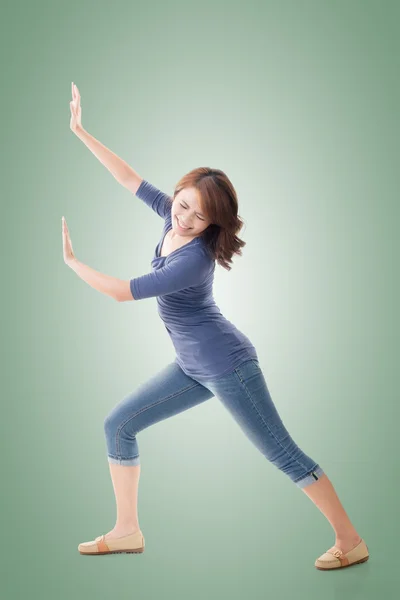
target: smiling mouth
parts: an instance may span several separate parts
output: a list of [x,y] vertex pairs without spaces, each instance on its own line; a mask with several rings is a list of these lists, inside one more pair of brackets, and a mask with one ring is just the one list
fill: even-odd
[[192,228],[190,227],[185,227],[180,224],[178,217],[176,217],[177,222],[180,228],[184,230],[188,230]]

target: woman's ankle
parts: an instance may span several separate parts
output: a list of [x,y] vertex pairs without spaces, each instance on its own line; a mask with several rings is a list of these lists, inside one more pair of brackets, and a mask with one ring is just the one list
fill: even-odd
[[130,525],[115,525],[112,531],[117,535],[129,535],[135,533],[140,530],[140,528],[138,524],[132,524]]
[[342,534],[340,535],[341,536],[337,535],[336,536],[335,544],[338,545],[346,543],[347,544],[352,544],[355,546],[360,542],[362,538],[357,534]]

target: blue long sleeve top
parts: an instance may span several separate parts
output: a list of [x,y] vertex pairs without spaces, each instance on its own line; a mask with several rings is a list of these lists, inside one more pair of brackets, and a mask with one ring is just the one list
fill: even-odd
[[214,277],[215,263],[201,235],[175,250],[165,257],[160,255],[162,244],[166,235],[172,228],[171,212],[172,198],[144,179],[135,194],[140,199],[164,220],[162,235],[156,247],[151,263],[152,271],[130,280],[130,287],[133,298],[137,300],[156,297],[159,316],[162,320],[175,348],[176,356],[175,360],[185,373],[201,383],[216,379],[231,371],[245,360],[250,358],[258,360],[256,350],[248,338],[223,316],[215,302],[212,289]]

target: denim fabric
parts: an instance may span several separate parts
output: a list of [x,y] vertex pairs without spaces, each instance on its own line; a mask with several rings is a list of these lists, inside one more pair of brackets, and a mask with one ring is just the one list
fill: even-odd
[[229,373],[206,382],[201,383],[184,373],[176,361],[169,364],[154,376],[138,387],[111,410],[104,423],[109,462],[114,464],[129,465],[140,465],[139,449],[136,437],[139,432],[153,424],[193,407],[215,396],[221,401],[249,439],[271,463],[284,473],[300,488],[304,487],[318,480],[324,472],[320,466],[300,449],[292,439],[284,425],[270,396],[265,379],[258,361],[254,359],[247,359]]

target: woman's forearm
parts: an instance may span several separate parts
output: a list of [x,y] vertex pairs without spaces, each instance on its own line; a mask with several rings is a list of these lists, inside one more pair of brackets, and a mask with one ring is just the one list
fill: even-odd
[[76,259],[75,258],[69,266],[76,274],[93,288],[102,293],[108,295],[118,301],[133,300],[130,290],[130,282],[125,280],[120,279],[101,273],[86,265]]
[[111,173],[119,183],[123,184],[130,178],[134,177],[139,178],[139,176],[124,160],[119,157],[90,134],[82,127],[78,127],[75,133],[80,140],[85,144],[98,159]]

